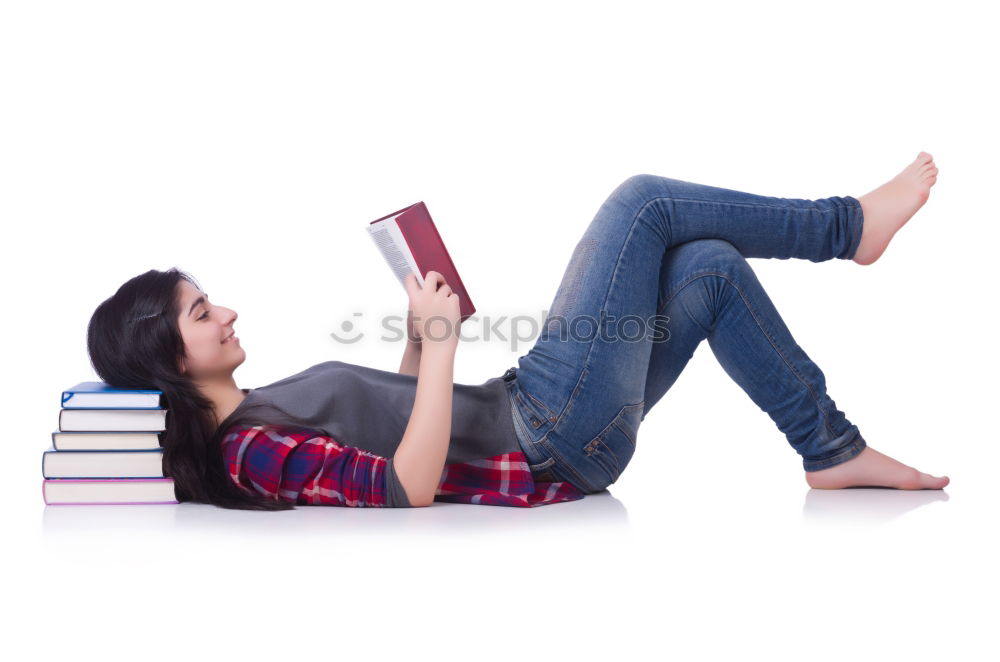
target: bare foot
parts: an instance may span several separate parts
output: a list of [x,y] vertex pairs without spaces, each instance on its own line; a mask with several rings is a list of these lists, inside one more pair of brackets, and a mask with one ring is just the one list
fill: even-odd
[[895,234],[929,198],[929,188],[935,184],[938,171],[931,155],[921,151],[915,160],[891,180],[878,188],[858,198],[862,208],[863,221],[862,238],[852,260],[861,265],[869,265],[880,257]]
[[806,480],[810,487],[825,489],[839,489],[847,487],[889,487],[908,490],[929,489],[940,489],[949,484],[950,480],[947,476],[937,477],[919,471],[881,453],[867,445],[861,453],[848,461],[829,468],[813,472],[806,472]]

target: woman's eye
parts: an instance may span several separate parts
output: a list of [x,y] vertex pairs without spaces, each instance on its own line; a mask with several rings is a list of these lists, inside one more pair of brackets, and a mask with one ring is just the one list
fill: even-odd
[[206,311],[197,319],[199,320],[204,319],[208,316],[208,312]]

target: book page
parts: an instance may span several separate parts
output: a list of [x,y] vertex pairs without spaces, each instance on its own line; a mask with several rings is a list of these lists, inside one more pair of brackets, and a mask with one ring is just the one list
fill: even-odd
[[424,287],[424,279],[418,268],[396,221],[395,216],[367,226],[368,231],[390,268],[405,289],[405,276],[411,273],[415,275],[420,286]]

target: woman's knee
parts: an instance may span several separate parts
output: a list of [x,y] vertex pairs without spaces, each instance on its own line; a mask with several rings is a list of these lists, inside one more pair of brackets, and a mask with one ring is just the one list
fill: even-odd
[[669,180],[663,177],[651,174],[636,174],[629,177],[619,184],[610,194],[605,202],[605,207],[609,207],[615,211],[629,217],[633,214],[642,210],[651,201],[658,198],[669,197],[670,193],[666,185]]
[[661,176],[643,173],[632,175],[625,180],[612,192],[611,197],[626,202],[637,202],[644,203],[656,197],[669,196],[669,191],[666,187],[667,179]]
[[708,270],[715,270],[725,273],[733,273],[748,266],[745,258],[733,244],[723,239],[713,238],[706,238],[689,241],[672,248],[667,252],[664,263],[665,269],[678,270],[688,272]]
[[692,320],[709,330],[716,313],[747,275],[750,268],[743,255],[730,243],[724,240],[711,238],[695,240],[679,245],[668,251],[661,271],[661,289],[659,299],[659,312],[663,312],[672,301],[689,315],[693,315]]

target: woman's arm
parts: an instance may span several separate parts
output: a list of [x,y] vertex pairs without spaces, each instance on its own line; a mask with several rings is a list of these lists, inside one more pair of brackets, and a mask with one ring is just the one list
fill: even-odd
[[455,351],[438,343],[431,343],[420,352],[416,393],[414,403],[407,427],[395,453],[393,462],[396,473],[412,507],[428,506],[432,504],[444,470],[451,433],[453,384]]
[[271,498],[303,504],[361,507],[408,507],[407,498],[399,493],[401,486],[397,475],[392,478],[392,459],[379,456],[367,450],[342,444],[332,437],[308,428],[267,425],[243,425],[230,430],[222,440],[223,456],[231,480],[248,492],[262,494]]
[[419,376],[419,371],[422,343],[418,340],[408,339],[406,345],[400,366],[399,373],[415,376]]

